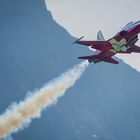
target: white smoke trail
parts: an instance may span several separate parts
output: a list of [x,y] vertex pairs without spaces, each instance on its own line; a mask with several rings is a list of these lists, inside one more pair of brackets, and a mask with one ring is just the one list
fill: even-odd
[[0,116],[0,138],[2,138],[6,136],[12,134],[10,133],[16,132],[20,129],[22,128],[30,122],[34,118],[40,117],[40,114],[42,110],[50,105],[55,102],[59,97],[63,96],[66,90],[74,85],[75,83],[80,77],[83,73],[86,68],[87,68],[89,62],[85,61],[80,64],[75,66],[71,69],[65,73],[61,75],[57,78],[48,83],[39,90],[38,90],[34,92],[23,101],[22,101],[18,104],[14,104],[12,107],[8,108],[6,112]]

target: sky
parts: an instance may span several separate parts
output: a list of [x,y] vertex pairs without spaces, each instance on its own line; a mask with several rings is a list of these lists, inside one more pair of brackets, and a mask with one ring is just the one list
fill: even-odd
[[[78,38],[84,35],[86,40],[87,39],[92,40],[96,40],[96,36],[98,31],[101,29],[106,39],[110,38],[118,32],[121,28],[122,27],[129,22],[133,21],[137,21],[140,20],[140,1],[138,0],[85,0],[46,0],[46,3],[47,7],[51,12],[53,16],[54,20],[66,29],[73,36]],[[134,68],[140,71],[140,54],[121,54],[117,55],[118,57],[123,59],[125,63],[129,64],[130,65]],[[136,44],[140,46],[140,41],[139,40]]]

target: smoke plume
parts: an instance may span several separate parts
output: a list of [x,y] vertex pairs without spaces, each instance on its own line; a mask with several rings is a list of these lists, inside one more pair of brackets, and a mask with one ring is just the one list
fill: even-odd
[[80,64],[73,67],[73,68],[66,72],[61,75],[57,78],[44,85],[42,88],[36,91],[31,93],[30,96],[26,97],[25,100],[22,101],[17,104],[15,104],[8,108],[0,117],[0,138],[6,137],[6,136],[12,134],[10,133],[16,132],[20,129],[23,129],[24,126],[28,124],[32,121],[32,119],[40,117],[41,113],[41,111],[50,105],[56,102],[59,97],[63,96],[66,90],[74,85],[75,83],[80,77],[83,73],[86,68],[87,68],[89,62],[85,61]]

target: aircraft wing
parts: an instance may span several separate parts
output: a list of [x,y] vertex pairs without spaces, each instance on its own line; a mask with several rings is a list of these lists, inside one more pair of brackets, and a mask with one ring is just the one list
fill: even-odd
[[118,64],[118,61],[114,60],[116,59],[110,58],[115,54],[113,52],[109,51],[102,51],[104,52],[100,52],[100,53],[96,55],[84,56],[78,58],[81,59],[86,59],[90,62],[92,62],[96,63],[102,61],[115,64]]
[[103,54],[105,53],[104,52],[100,52],[100,53],[96,55],[85,56],[77,57],[80,59],[85,59],[89,61],[89,62],[93,62],[96,63],[101,61],[107,56]]
[[135,44],[138,40],[138,35],[135,36],[129,39],[127,44],[130,45],[130,46]]
[[121,51],[123,52],[118,52],[121,53],[140,53],[140,47],[136,45],[131,45],[129,49],[125,52]]
[[99,59],[99,55],[92,55],[88,56],[84,56],[78,57],[80,59],[93,59],[91,60]]
[[140,47],[136,45],[134,45],[129,49],[128,50],[129,52],[140,53]]
[[108,58],[102,61],[115,64],[119,64],[119,62],[114,59],[110,57],[111,58]]
[[79,57],[79,59],[86,59],[90,62],[92,62],[96,63],[101,61],[114,64],[119,64],[119,62],[112,58],[111,57],[106,59],[102,58],[101,57],[100,59],[98,55],[90,55],[92,56],[87,56]]
[[108,41],[88,41],[80,40],[84,37],[81,37],[81,38],[77,40],[74,42],[72,43],[74,44],[78,44],[87,46],[93,48],[97,50],[103,50],[104,46],[107,42]]

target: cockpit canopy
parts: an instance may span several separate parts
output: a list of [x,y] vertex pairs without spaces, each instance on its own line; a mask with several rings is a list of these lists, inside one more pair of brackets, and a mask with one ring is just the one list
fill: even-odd
[[128,23],[122,28],[121,27],[121,31],[124,30],[128,30],[128,29],[137,25],[140,24],[140,21],[134,22],[132,21]]

